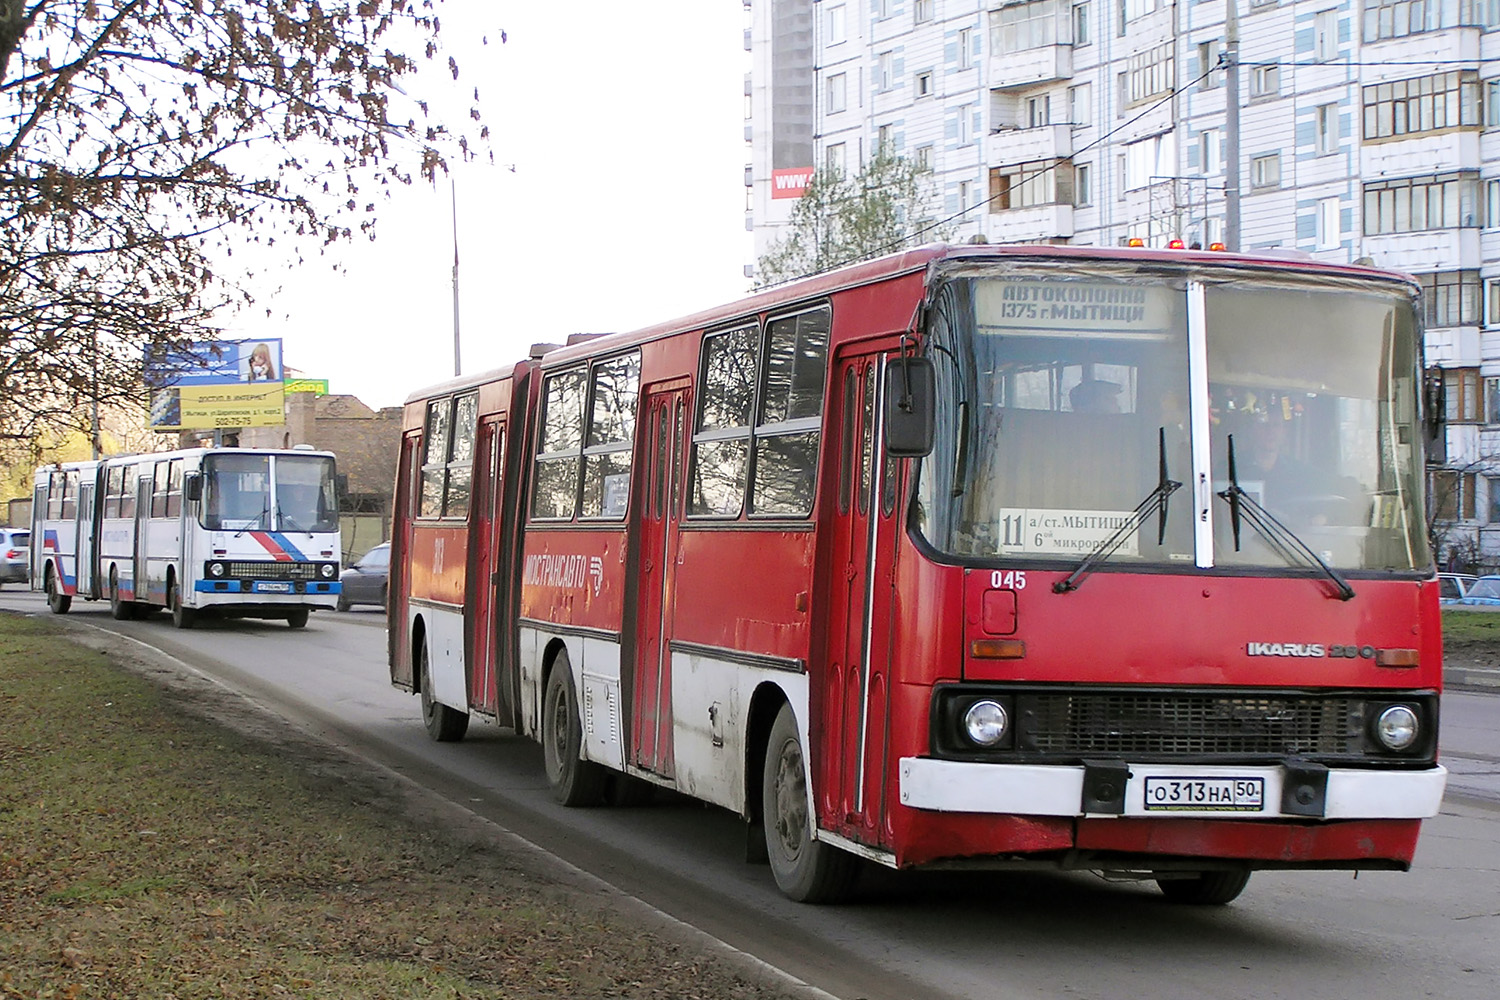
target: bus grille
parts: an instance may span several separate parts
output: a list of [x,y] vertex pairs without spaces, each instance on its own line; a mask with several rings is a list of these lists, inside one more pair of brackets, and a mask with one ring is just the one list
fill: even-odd
[[1017,697],[1017,750],[1049,754],[1126,756],[1233,755],[1354,755],[1361,754],[1365,700],[1347,696],[1111,692],[1026,693]]
[[242,580],[313,580],[317,577],[318,564],[310,562],[264,561],[230,561],[225,563],[227,579]]

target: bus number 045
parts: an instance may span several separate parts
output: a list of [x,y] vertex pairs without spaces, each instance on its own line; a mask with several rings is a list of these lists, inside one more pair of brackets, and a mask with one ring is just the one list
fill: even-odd
[[992,589],[1002,589],[1021,590],[1026,588],[1026,571],[1003,571],[997,570],[992,572]]

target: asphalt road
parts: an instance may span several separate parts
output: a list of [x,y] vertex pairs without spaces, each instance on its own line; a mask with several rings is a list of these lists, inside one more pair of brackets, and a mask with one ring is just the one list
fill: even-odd
[[[638,809],[565,810],[551,802],[536,746],[491,726],[475,725],[464,743],[438,745],[426,740],[415,699],[388,686],[382,616],[376,609],[320,614],[300,633],[280,623],[229,622],[178,632],[164,619],[116,623],[103,604],[76,604],[63,623],[127,635],[201,671],[320,736],[393,770],[635,898],[834,997],[878,1000],[905,998],[1151,998],[1155,1000],[1284,997],[1298,1000],[1429,997],[1488,1000],[1500,995],[1500,697],[1483,691],[1449,690],[1443,702],[1443,757],[1454,774],[1442,815],[1428,823],[1411,873],[1258,873],[1237,903],[1216,910],[1173,907],[1150,886],[1109,884],[1090,875],[899,873],[871,869],[856,902],[842,907],[807,907],[779,896],[765,867],[744,863],[744,826],[728,813],[676,798]],[[0,607],[46,614],[41,597],[4,589]]]

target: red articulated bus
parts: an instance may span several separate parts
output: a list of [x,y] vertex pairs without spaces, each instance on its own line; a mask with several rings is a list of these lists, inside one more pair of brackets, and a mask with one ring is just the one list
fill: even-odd
[[1254,869],[1408,869],[1422,819],[1438,813],[1447,775],[1436,759],[1441,656],[1436,576],[1424,529],[1424,401],[1417,285],[1408,277],[1367,268],[1204,252],[1026,246],[932,246],[866,262],[634,333],[589,338],[411,396],[398,472],[389,611],[392,683],[418,694],[433,738],[458,740],[475,714],[540,741],[554,794],[569,806],[631,800],[659,785],[735,811],[762,833],[776,883],[795,900],[834,901],[849,891],[862,859],[890,866],[1049,867],[1155,880],[1171,900],[1220,904],[1236,897]]

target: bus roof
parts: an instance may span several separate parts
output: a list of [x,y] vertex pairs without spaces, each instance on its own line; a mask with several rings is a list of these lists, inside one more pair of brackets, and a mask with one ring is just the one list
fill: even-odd
[[[1035,259],[1205,265],[1229,269],[1300,271],[1325,275],[1393,281],[1416,287],[1416,279],[1402,272],[1358,264],[1330,263],[1287,253],[1231,253],[1220,251],[1037,244],[929,244],[766,288],[731,302],[629,332],[572,337],[565,346],[535,345],[529,359],[549,366],[678,333],[710,327],[786,304],[923,270],[940,260],[975,261],[1006,259]],[[524,361],[493,370],[455,378],[419,389],[406,398],[408,404],[509,377]]]

